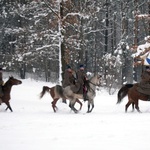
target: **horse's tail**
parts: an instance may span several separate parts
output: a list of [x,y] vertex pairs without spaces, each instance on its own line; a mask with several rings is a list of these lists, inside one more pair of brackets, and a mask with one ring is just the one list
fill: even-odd
[[46,92],[49,92],[51,88],[50,88],[47,86],[43,86],[42,92],[40,94],[40,99],[44,96]]
[[120,90],[119,90],[117,95],[118,99],[117,104],[121,103],[124,97],[127,96],[128,92],[131,87],[133,87],[133,84],[127,84],[123,86],[122,86]]

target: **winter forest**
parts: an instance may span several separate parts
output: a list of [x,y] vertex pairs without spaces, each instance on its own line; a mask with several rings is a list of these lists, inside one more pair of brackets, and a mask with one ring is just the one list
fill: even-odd
[[67,64],[71,65],[74,70],[78,69],[79,64],[85,64],[87,72],[100,72],[103,76],[106,86],[110,86],[115,80],[118,86],[124,83],[131,83],[134,81],[138,81],[141,71],[141,66],[133,67],[133,59],[132,55],[136,50],[139,45],[146,43],[145,38],[150,35],[150,4],[149,0],[12,0],[0,0],[0,66],[4,68],[7,72],[15,73],[23,79],[31,77],[37,80],[43,80],[49,82],[59,82]]

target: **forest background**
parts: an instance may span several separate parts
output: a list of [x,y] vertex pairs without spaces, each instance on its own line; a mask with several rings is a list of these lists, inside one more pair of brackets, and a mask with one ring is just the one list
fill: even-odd
[[111,86],[112,82],[116,82],[118,87],[124,83],[133,83],[133,81],[139,81],[142,68],[141,65],[137,67],[133,66],[133,60],[132,56],[138,45],[145,43],[144,38],[150,34],[150,4],[149,0],[0,0],[0,66],[4,68],[6,72],[14,73],[18,75],[23,79],[30,77],[39,80],[44,80],[48,82],[59,82],[67,64],[71,65],[73,69],[77,70],[80,64],[84,64],[87,72],[99,72],[103,75],[103,79],[107,87]]

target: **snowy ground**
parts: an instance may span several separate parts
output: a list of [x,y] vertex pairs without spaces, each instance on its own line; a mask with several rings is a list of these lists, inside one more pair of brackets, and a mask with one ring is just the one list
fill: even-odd
[[[87,150],[93,150],[150,150],[150,103],[139,101],[140,108],[143,113],[137,113],[136,110],[133,114],[130,108],[128,113],[124,113],[124,106],[127,101],[127,97],[120,105],[116,105],[117,100],[115,95],[108,95],[106,91],[101,88],[97,95],[95,99],[95,107],[92,113],[89,114],[85,113],[87,110],[87,103],[83,103],[83,107],[81,111],[77,114],[72,113],[68,106],[60,101],[58,101],[57,105],[59,109],[57,113],[54,113],[51,107],[51,98],[47,93],[44,98],[40,100],[39,97],[43,85],[52,86],[52,84],[43,82],[39,82],[29,79],[27,80],[23,80],[23,85],[14,86],[12,89],[12,98],[10,102],[14,111],[12,114],[10,111],[4,112],[5,106],[4,104],[0,106],[0,150]],[[76,105],[77,109],[80,106]]]

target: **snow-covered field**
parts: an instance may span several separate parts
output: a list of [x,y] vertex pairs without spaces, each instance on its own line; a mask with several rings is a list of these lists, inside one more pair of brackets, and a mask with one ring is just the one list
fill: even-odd
[[[40,101],[39,97],[39,93],[41,92],[43,85],[52,86],[52,84],[44,82],[39,82],[29,79],[25,79],[27,80],[23,80],[23,85],[13,86],[11,95],[12,97],[10,102],[14,112],[12,114],[9,110],[6,112],[4,111],[5,107],[4,104],[0,106],[0,150],[88,150],[146,150],[150,150],[150,103],[140,101],[139,105],[141,110],[144,113],[131,112],[131,106],[128,113],[124,113],[124,107],[127,101],[126,97],[120,105],[116,105],[117,100],[116,95],[108,95],[104,89],[100,88],[95,99],[95,107],[92,113],[88,114],[86,113],[87,109],[87,102],[83,103],[83,107],[81,111],[77,114],[72,113],[69,107],[65,104],[60,101],[58,101],[57,105],[59,109],[57,113],[54,113],[51,104],[52,98],[47,94]],[[79,108],[78,103],[75,107]]]

